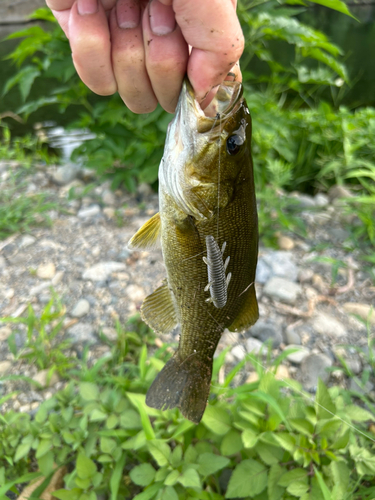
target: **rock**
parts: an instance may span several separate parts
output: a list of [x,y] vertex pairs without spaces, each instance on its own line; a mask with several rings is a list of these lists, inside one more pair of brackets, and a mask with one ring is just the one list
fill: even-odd
[[55,286],[60,283],[64,275],[64,271],[58,271],[52,279],[51,282],[52,285]]
[[257,265],[256,274],[256,282],[263,284],[264,284],[268,281],[271,276],[272,271],[271,271],[270,267],[266,264],[262,258],[259,258]]
[[5,327],[0,328],[0,342],[7,340],[7,338],[11,335],[12,331],[10,327],[5,326]]
[[137,188],[137,193],[143,197],[147,197],[151,195],[153,191],[149,184],[145,183],[140,183]]
[[332,228],[330,229],[330,233],[332,240],[333,241],[337,243],[343,242],[349,238],[350,237],[350,233],[344,229],[339,227],[337,228]]
[[78,211],[77,216],[82,219],[86,219],[94,217],[100,214],[101,210],[99,205],[95,204],[88,207],[82,208]]
[[19,248],[21,249],[26,248],[32,245],[36,242],[36,238],[34,236],[28,235],[24,235],[21,240],[19,244]]
[[297,280],[298,272],[298,268],[294,262],[294,257],[290,252],[282,251],[272,251],[262,256],[260,260],[263,260],[266,265],[270,268],[271,272],[270,277],[281,277],[294,282]]
[[92,325],[88,323],[81,323],[81,322],[74,325],[66,331],[68,335],[73,344],[93,344],[97,342],[96,337],[94,333],[94,329]]
[[42,279],[46,279],[51,280],[54,276],[56,271],[55,266],[54,264],[50,262],[51,263],[42,264],[38,266],[36,273],[38,278]]
[[86,315],[89,311],[90,309],[90,305],[88,301],[84,299],[80,299],[75,306],[71,312],[70,315],[74,317],[79,318]]
[[325,194],[319,193],[315,195],[314,199],[314,203],[316,207],[323,208],[329,205],[329,198]]
[[264,294],[276,300],[289,304],[295,304],[297,298],[302,292],[301,286],[293,282],[287,280],[283,278],[275,277],[269,280],[266,284],[263,290]]
[[108,262],[101,262],[89,268],[83,273],[82,277],[84,280],[88,280],[100,282],[107,280],[113,272],[125,270],[127,266],[123,263],[110,261]]
[[366,394],[366,395],[371,391],[373,390],[374,386],[370,381],[368,381],[364,384],[362,384],[359,380],[358,382],[353,378],[351,378],[350,381],[349,386],[349,390],[363,395]]
[[319,377],[324,383],[327,383],[330,377],[330,373],[326,369],[332,366],[332,360],[327,356],[323,354],[311,354],[303,359],[301,366],[301,377],[303,384],[304,388],[308,390],[315,390],[318,384]]
[[351,358],[345,360],[347,366],[350,371],[356,375],[360,374],[362,369],[362,365],[360,359],[356,358]]
[[44,290],[49,288],[50,287],[52,282],[48,281],[35,286],[30,288],[29,294],[32,296],[38,295],[40,293]]
[[60,381],[60,379],[56,371],[54,372],[53,373],[48,383],[48,375],[49,371],[50,370],[47,369],[39,371],[36,375],[35,374],[32,378],[32,379],[37,382],[44,388],[54,385]]
[[231,354],[239,361],[243,360],[246,354],[245,350],[244,350],[243,346],[237,345],[231,350]]
[[291,362],[295,364],[301,364],[302,361],[309,355],[310,355],[310,350],[304,346],[296,345],[290,344],[292,345],[288,345],[287,349],[293,348],[297,348],[299,350],[298,351],[291,353],[287,355],[287,359]]
[[4,375],[9,371],[12,366],[12,363],[9,361],[1,361],[0,364],[0,376]]
[[259,354],[262,350],[263,346],[262,342],[254,338],[248,338],[246,341],[246,349],[248,353],[250,353]]
[[289,372],[288,368],[284,365],[279,365],[277,368],[275,375],[275,378],[278,380],[282,380],[286,379],[291,378]]
[[62,186],[68,184],[74,180],[77,176],[80,170],[80,166],[70,163],[65,164],[59,167],[52,173],[51,177],[53,181],[57,184]]
[[258,376],[257,372],[251,372],[247,378],[246,380],[246,384],[251,384],[249,383],[257,382],[259,380],[259,376]]
[[340,198],[353,197],[351,191],[347,188],[343,186],[339,185],[334,185],[336,186],[332,186],[329,190],[328,195],[331,200],[334,200]]
[[[357,315],[358,316],[365,321],[369,320],[371,324],[375,324],[375,306],[372,307],[368,304],[348,302],[343,305],[344,310],[349,314]],[[372,314],[370,313],[372,309]]]
[[116,212],[114,208],[110,207],[107,207],[103,208],[103,213],[105,216],[106,217],[111,220],[114,219]]
[[298,273],[298,280],[300,283],[304,283],[309,282],[311,281],[314,275],[314,271],[311,269],[300,269]]
[[116,342],[118,339],[118,334],[115,328],[111,327],[106,327],[106,326],[101,328],[101,332],[107,337],[110,342]]
[[0,255],[0,269],[4,269],[6,266],[6,261],[4,257]]
[[324,335],[332,335],[336,337],[341,337],[347,335],[347,331],[342,323],[332,316],[322,312],[318,312],[310,321],[310,324],[317,333]]
[[323,278],[318,274],[314,274],[312,278],[312,284],[313,286],[318,292],[323,293],[326,291],[328,287],[326,285]]
[[102,194],[102,199],[103,203],[107,205],[114,206],[116,205],[116,197],[114,193],[109,189],[105,189]]
[[303,208],[307,208],[307,209],[311,208],[315,208],[315,201],[313,197],[308,195],[297,193],[294,196],[294,197],[298,202],[302,209]]
[[125,291],[128,297],[134,302],[139,303],[143,301],[146,295],[145,291],[144,290],[141,286],[134,284],[132,284],[127,287]]
[[281,329],[279,326],[269,321],[258,320],[258,321],[251,329],[251,335],[259,339],[263,343],[267,342],[271,342],[272,347],[275,348],[279,347],[283,340]]
[[298,345],[300,345],[301,344],[301,340],[300,336],[295,330],[295,328],[288,326],[285,331],[285,339],[287,344]]
[[278,245],[281,250],[285,250],[288,251],[292,250],[295,246],[294,240],[290,238],[290,237],[282,235],[281,234],[278,238]]

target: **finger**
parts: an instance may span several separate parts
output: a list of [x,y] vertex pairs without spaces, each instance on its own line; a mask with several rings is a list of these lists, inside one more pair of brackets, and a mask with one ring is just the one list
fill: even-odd
[[188,46],[182,35],[180,28],[176,25],[175,16],[172,7],[163,5],[159,0],[152,0],[143,16],[143,21],[144,43],[146,58],[146,66],[153,90],[161,106],[168,112],[173,113],[176,107],[183,79],[186,72],[189,53]]
[[82,81],[94,92],[100,95],[110,95],[116,92],[117,87],[112,67],[111,58],[111,44],[108,24],[105,12],[103,6],[95,0],[77,0],[71,10],[69,21],[69,37],[74,65]]
[[[213,87],[221,83],[234,64],[239,60],[244,48],[244,40],[240,24],[235,11],[233,0],[212,0],[208,1],[196,0],[175,0],[173,4],[177,22],[187,43],[193,47],[188,64],[188,75],[196,94],[197,99],[201,101]],[[202,19],[206,20],[203,24]]]
[[69,25],[70,9],[65,10],[61,11],[56,10],[52,10],[52,12],[54,16],[63,30],[67,38],[69,38]]
[[[229,73],[227,75],[224,80],[227,81],[237,81],[242,82],[242,75],[240,70],[239,63],[236,63],[231,69]],[[219,85],[210,90],[207,95],[200,104],[201,108],[204,109],[210,104],[219,88]]]
[[[46,0],[46,4],[51,10],[55,10],[59,11],[69,9],[73,6],[75,0]],[[116,0],[100,0],[105,10],[109,10],[112,9],[116,2]]]
[[110,23],[112,46],[112,63],[114,72],[118,87],[118,91],[121,97],[129,109],[135,113],[148,113],[154,110],[157,105],[157,99],[153,91],[151,83],[146,70],[145,55],[141,23],[142,12],[138,1],[134,0],[119,0],[115,9],[111,10]]

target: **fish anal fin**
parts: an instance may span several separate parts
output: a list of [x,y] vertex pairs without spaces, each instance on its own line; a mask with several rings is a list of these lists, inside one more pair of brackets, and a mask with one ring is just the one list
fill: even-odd
[[146,297],[141,306],[141,317],[152,329],[159,333],[169,333],[177,326],[178,322],[174,300],[173,293],[169,288],[166,281],[163,285],[158,288],[150,295]]
[[254,284],[252,284],[249,289],[246,293],[246,299],[239,313],[233,323],[228,327],[229,331],[235,332],[236,331],[242,331],[250,327],[255,324],[258,319],[259,315],[258,305],[255,290]]
[[158,246],[160,238],[161,224],[160,213],[157,213],[147,221],[133,236],[130,240],[128,244],[128,249],[152,249]]
[[146,404],[151,407],[163,410],[177,407],[185,417],[195,423],[199,423],[205,411],[209,394],[211,381],[212,367],[210,363],[206,363],[194,353],[181,361],[178,350],[157,376],[148,391],[146,397]]

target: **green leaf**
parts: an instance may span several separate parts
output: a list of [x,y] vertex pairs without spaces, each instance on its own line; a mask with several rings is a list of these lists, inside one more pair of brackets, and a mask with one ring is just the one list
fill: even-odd
[[351,14],[346,4],[340,0],[309,0],[315,3],[319,4],[332,9],[338,11],[347,15],[358,21],[358,19]]
[[300,468],[295,468],[285,473],[281,478],[278,483],[278,485],[287,487],[293,483],[297,481],[297,482],[301,482],[305,480],[307,480],[307,470]]
[[22,458],[23,458],[29,453],[31,446],[31,442],[29,443],[22,443],[19,445],[18,446],[15,454],[14,461],[17,462]]
[[118,425],[119,421],[118,417],[114,414],[113,414],[109,416],[106,422],[106,427],[109,429],[113,429]]
[[285,490],[285,489],[277,484],[279,480],[285,472],[285,468],[282,468],[280,465],[276,464],[272,465],[269,471],[268,481],[267,488],[268,496],[268,500],[279,500],[282,496]]
[[135,467],[130,471],[129,475],[134,483],[140,486],[147,486],[152,483],[154,479],[156,471],[151,464],[145,463]]
[[84,479],[91,478],[97,471],[97,469],[95,463],[85,455],[83,453],[79,453],[77,459],[76,468],[78,477]]
[[155,439],[148,443],[148,447],[151,454],[158,465],[162,467],[169,464],[169,459],[171,452],[169,445],[164,441]]
[[49,475],[53,472],[54,466],[54,455],[52,451],[50,451],[42,456],[42,457],[38,459],[38,464],[40,471],[44,474],[42,475],[47,476]]
[[347,417],[352,420],[360,422],[367,421],[367,420],[372,421],[374,420],[374,416],[368,411],[358,406],[354,405],[349,405],[345,407],[345,412],[344,416]]
[[180,472],[178,470],[174,470],[170,472],[166,478],[165,477],[164,484],[167,486],[173,486],[177,481],[180,476]]
[[249,496],[252,497],[262,492],[267,486],[267,468],[262,464],[252,459],[246,459],[237,465],[233,472],[229,482],[225,498],[234,498],[238,497],[241,498]]
[[222,440],[221,444],[220,451],[222,455],[232,455],[238,453],[243,447],[242,439],[241,438],[241,434],[236,430],[231,430],[226,434]]
[[116,448],[117,448],[117,444],[116,440],[109,438],[105,437],[101,437],[103,438],[100,438],[100,448],[103,453],[111,455]]
[[37,459],[41,457],[51,450],[52,446],[52,442],[51,439],[42,439],[40,442],[36,451],[36,457]]
[[332,500],[332,497],[330,492],[324,481],[323,477],[319,471],[314,467],[315,474],[318,481],[319,485],[324,497],[324,500]]
[[199,476],[196,470],[192,468],[189,468],[179,477],[178,482],[179,482],[185,487],[200,488],[201,486]]
[[242,441],[245,448],[253,448],[256,444],[258,441],[259,436],[251,429],[247,428],[249,429],[245,429],[242,433]]
[[318,385],[315,402],[316,410],[317,415],[319,419],[327,419],[332,418],[336,412],[336,408],[330,396],[327,388],[320,378],[318,381]]
[[213,474],[227,466],[230,461],[228,458],[213,454],[214,453],[202,453],[198,459],[198,463],[200,466],[198,470],[201,475],[205,477],[206,476]]
[[307,481],[305,482],[296,481],[287,487],[287,491],[291,494],[295,496],[299,497],[306,493],[309,489],[309,484],[308,486]]
[[149,500],[155,496],[163,487],[163,483],[159,482],[154,484],[153,484],[141,493],[137,494],[133,499],[134,500]]
[[95,400],[99,399],[99,393],[100,395],[99,387],[95,384],[88,382],[81,382],[79,385],[79,392],[82,398],[87,401]]
[[294,436],[287,433],[279,433],[274,435],[275,438],[282,447],[283,448],[287,451],[291,453],[295,450],[296,446],[296,440]]
[[117,500],[118,493],[121,482],[123,475],[123,471],[125,464],[126,459],[126,455],[124,453],[118,462],[117,462],[110,479],[110,484],[111,500]]
[[231,421],[230,416],[226,410],[217,406],[208,405],[202,418],[202,422],[206,427],[208,429],[215,434],[223,436],[230,430]]
[[167,486],[164,490],[162,494],[161,500],[178,500],[178,496],[175,490],[172,486]]
[[53,492],[53,496],[59,499],[60,500],[77,500],[80,498],[82,490],[78,488],[74,488],[69,490],[63,489],[57,490]]

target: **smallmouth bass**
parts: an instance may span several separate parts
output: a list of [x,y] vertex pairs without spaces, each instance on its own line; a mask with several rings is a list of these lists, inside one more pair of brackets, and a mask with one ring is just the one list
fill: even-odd
[[144,300],[141,309],[142,319],[157,332],[169,333],[180,323],[181,331],[178,349],[157,376],[147,393],[146,404],[157,409],[179,408],[184,416],[195,423],[199,423],[206,407],[210,389],[213,358],[217,345],[224,330],[243,331],[255,323],[258,318],[258,307],[254,285],[258,250],[258,226],[251,151],[251,121],[250,114],[242,94],[242,85],[238,82],[223,82],[210,107],[211,118],[204,113],[195,99],[193,90],[189,82],[185,79],[173,121],[169,125],[163,157],[159,169],[159,199],[160,211],[138,230],[129,243],[130,248],[152,249],[160,238],[167,275],[165,282]]

